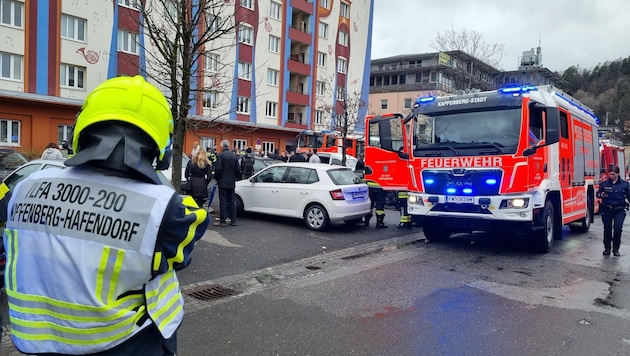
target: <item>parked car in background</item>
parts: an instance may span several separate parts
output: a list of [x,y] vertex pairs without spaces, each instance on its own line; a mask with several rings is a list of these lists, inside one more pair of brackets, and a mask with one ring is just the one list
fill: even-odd
[[[321,163],[324,163],[333,165],[337,165],[342,166],[342,153],[324,152],[318,152],[318,156],[320,157]],[[354,172],[358,159],[352,155],[346,154],[346,166],[351,168]]]
[[[265,157],[254,156],[254,174],[258,172],[264,168],[272,164],[281,163],[283,163],[283,161]],[[240,168],[241,161],[241,157],[239,157],[238,162]]]
[[29,161],[24,155],[17,151],[13,149],[7,148],[0,148],[0,180],[4,179],[8,175],[17,168]]
[[371,210],[367,184],[362,183],[351,168],[321,163],[293,162],[282,163],[269,165],[250,178],[236,182],[237,209],[241,212],[254,212],[286,217],[303,219],[309,229],[316,230],[324,230],[331,222],[342,221],[349,223],[356,223]]

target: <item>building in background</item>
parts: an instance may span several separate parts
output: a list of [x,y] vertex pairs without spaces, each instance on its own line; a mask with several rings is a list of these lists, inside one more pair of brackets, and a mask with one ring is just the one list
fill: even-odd
[[[250,146],[261,152],[290,150],[294,147],[296,133],[306,129],[328,129],[335,124],[330,115],[339,104],[338,91],[362,93],[364,102],[368,101],[367,81],[369,77],[371,25],[373,1],[299,0],[231,0],[224,15],[233,17],[237,28],[231,38],[224,38],[207,44],[198,71],[203,71],[202,79],[194,85],[204,88],[204,94],[194,99],[190,117],[199,123],[187,132],[184,150],[189,153],[194,141],[199,141],[202,147],[214,147],[225,138],[241,149]],[[88,93],[100,83],[111,77],[151,73],[152,67],[147,53],[151,51],[151,43],[143,33],[137,0],[93,1],[60,0],[54,1],[0,0],[0,36],[4,43],[0,50],[0,146],[11,146],[24,151],[41,151],[48,142],[68,140],[75,116]],[[167,92],[168,88],[158,82],[157,86]]]
[[540,47],[536,50],[524,51],[518,70],[502,71],[462,51],[454,51],[394,56],[372,60],[369,84],[369,101],[368,114],[373,115],[388,112],[409,112],[418,97],[425,96],[440,96],[465,91],[478,90],[482,91],[495,89],[507,85],[527,84],[532,85],[543,85],[550,84],[561,88],[567,82],[559,75],[542,66],[542,60]]

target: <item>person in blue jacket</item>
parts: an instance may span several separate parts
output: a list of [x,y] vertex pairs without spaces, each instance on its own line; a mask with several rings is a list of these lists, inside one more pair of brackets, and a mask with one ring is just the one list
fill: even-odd
[[604,248],[603,255],[610,255],[612,246],[612,252],[614,256],[620,257],[619,247],[620,248],[623,223],[626,215],[626,210],[628,205],[627,201],[630,201],[630,184],[619,177],[620,171],[619,167],[615,165],[609,166],[608,179],[600,183],[596,196],[602,200],[600,206],[600,212],[604,228],[604,239],[603,237]]

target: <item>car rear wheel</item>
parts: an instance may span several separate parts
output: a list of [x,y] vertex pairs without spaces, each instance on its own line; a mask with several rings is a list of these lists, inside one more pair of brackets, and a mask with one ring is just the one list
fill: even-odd
[[328,214],[326,210],[322,205],[318,204],[314,204],[307,207],[304,213],[304,220],[308,228],[312,230],[319,231],[324,230],[328,226],[330,221]]

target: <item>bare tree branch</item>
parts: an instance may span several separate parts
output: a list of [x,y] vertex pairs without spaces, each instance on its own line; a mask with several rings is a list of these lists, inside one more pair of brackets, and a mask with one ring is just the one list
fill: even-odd
[[438,51],[453,51],[457,50],[462,51],[494,67],[500,68],[502,59],[505,57],[503,44],[490,44],[485,41],[482,34],[476,31],[472,30],[463,29],[458,32],[452,26],[451,29],[444,32],[438,32],[435,37],[431,42],[431,47]]

